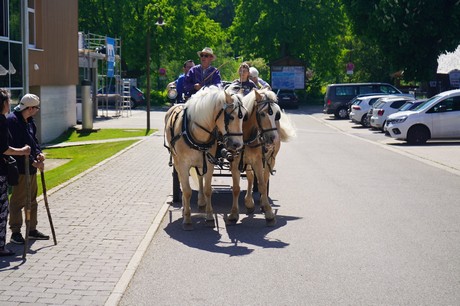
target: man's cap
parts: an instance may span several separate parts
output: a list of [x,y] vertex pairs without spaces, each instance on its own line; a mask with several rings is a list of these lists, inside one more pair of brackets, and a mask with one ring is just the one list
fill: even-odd
[[250,77],[258,77],[259,73],[257,69],[254,67],[250,67],[249,70]]
[[25,95],[24,95],[20,101],[20,103],[13,109],[16,111],[22,111],[28,107],[31,107],[38,106],[40,103],[39,97],[33,94],[27,94]]
[[203,53],[211,55],[212,59],[213,62],[217,57],[214,54],[212,49],[208,47],[206,47],[202,50],[197,52],[198,56],[201,56],[202,52]]

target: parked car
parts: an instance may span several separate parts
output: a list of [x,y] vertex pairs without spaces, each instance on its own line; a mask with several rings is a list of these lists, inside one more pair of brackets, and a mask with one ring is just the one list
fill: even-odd
[[[426,101],[426,99],[422,99],[418,100],[411,100],[407,101],[399,108],[397,112],[411,110],[415,108],[422,103]],[[385,132],[386,132],[387,126],[387,124],[385,124],[383,130]],[[388,121],[388,116],[387,119]]]
[[409,100],[414,100],[414,98],[408,97],[385,97],[380,99],[381,103],[379,103],[378,107],[374,107],[372,113],[372,117],[371,115],[370,122],[371,128],[379,129],[383,131],[384,126],[386,122],[387,117],[391,114],[397,112],[399,108]]
[[294,90],[282,89],[278,89],[277,91],[278,103],[280,107],[285,108],[298,108],[299,106],[299,100]]
[[382,93],[395,94],[403,94],[397,88],[390,84],[384,83],[343,83],[341,84],[331,84],[327,86],[326,93],[324,99],[324,105],[323,112],[327,114],[334,114],[335,118],[340,119],[345,119],[348,117],[347,104],[351,100],[358,95],[363,94],[375,93],[376,94]]
[[[121,88],[117,91],[114,85],[110,85],[112,86],[109,86],[107,91],[107,86],[99,89],[98,92],[98,97],[103,98],[106,94],[107,96],[109,105],[115,105],[117,98],[120,102],[120,97],[115,96],[117,95],[121,95]],[[130,86],[131,108],[134,108],[133,109],[141,105],[145,104],[146,99],[142,91],[138,88],[134,86]]]
[[423,144],[430,139],[439,139],[460,138],[460,89],[443,92],[433,97],[422,103],[412,110],[399,112],[389,116],[387,120],[387,130],[386,135],[396,139],[405,140],[411,144]]
[[358,96],[351,101],[353,101],[350,107],[349,117],[352,122],[360,124],[366,127],[370,126],[367,115],[368,111],[377,100],[388,95],[384,94],[379,95]]

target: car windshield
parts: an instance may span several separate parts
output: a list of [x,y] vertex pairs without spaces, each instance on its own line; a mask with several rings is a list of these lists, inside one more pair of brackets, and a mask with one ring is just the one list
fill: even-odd
[[443,97],[441,96],[435,96],[431,98],[422,103],[412,110],[417,111],[424,110],[429,107],[434,103],[435,103],[441,99]]
[[406,103],[402,105],[399,109],[399,111],[403,111],[408,110],[413,106],[413,102],[406,102]]

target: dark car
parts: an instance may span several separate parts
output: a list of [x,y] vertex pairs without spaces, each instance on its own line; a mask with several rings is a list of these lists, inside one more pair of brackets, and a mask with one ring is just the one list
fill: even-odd
[[399,90],[390,84],[384,83],[344,83],[340,84],[331,84],[327,86],[326,93],[324,99],[324,107],[323,112],[327,114],[334,114],[335,118],[340,119],[346,119],[348,116],[348,109],[349,105],[347,105],[352,99],[358,95],[373,93],[374,94],[380,93],[395,94],[402,94]]
[[[130,86],[131,108],[135,108],[141,105],[144,105],[146,100],[144,95],[142,91],[138,88],[134,86]],[[116,97],[113,96],[116,95],[117,92],[114,85],[110,86],[108,91],[107,92],[107,87],[102,88],[98,90],[98,96],[103,99],[106,93],[107,94],[111,96],[108,96],[108,104],[110,105],[114,105],[115,103]],[[119,95],[122,95],[122,90],[121,88],[118,92]]]
[[298,108],[299,106],[299,100],[294,90],[282,89],[278,89],[277,93],[278,101],[279,106],[283,108]]

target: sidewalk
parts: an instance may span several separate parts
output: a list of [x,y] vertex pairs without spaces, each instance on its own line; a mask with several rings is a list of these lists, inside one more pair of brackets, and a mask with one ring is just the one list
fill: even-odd
[[[30,249],[24,262],[22,258],[23,246],[8,244],[11,232],[7,233],[7,246],[16,252],[16,257],[0,257],[0,305],[116,305],[121,297],[168,206],[167,202],[172,189],[171,169],[168,165],[168,152],[163,146],[163,137],[161,132],[143,139],[66,183],[48,191],[48,200],[57,238],[56,247],[51,239],[47,241],[30,241]],[[129,117],[94,122],[95,128],[122,127],[133,128],[137,125],[145,128],[146,111],[139,111]],[[51,236],[51,232],[43,201],[39,197],[39,222],[38,229]],[[152,118],[152,128],[162,128],[162,122],[157,122],[162,115],[158,113],[156,121]]]

